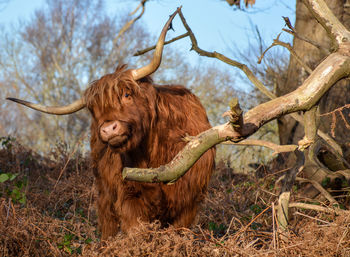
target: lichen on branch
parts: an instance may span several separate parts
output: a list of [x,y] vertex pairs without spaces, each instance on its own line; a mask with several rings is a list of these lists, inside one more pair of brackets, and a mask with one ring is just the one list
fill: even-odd
[[[264,92],[274,99],[259,105],[245,113],[241,121],[239,121],[239,129],[235,128],[230,122],[212,128],[192,138],[182,151],[177,154],[173,161],[165,165],[158,168],[147,169],[127,168],[123,169],[123,177],[126,179],[147,182],[173,182],[185,173],[205,151],[219,143],[230,140],[238,142],[248,137],[253,134],[262,126],[268,122],[284,115],[301,111],[309,111],[333,85],[339,80],[349,76],[350,72],[350,45],[345,42],[338,49],[338,50],[327,57],[314,69],[310,75],[299,88],[288,94],[277,98],[262,85],[267,92]],[[248,77],[254,81],[256,78],[247,67],[224,56],[215,52],[208,52],[199,48],[195,37],[185,20],[181,11],[179,11],[179,15],[192,41],[192,48],[201,55],[217,58],[229,64],[240,68],[245,71]],[[333,30],[345,36],[350,33],[344,30],[340,27]],[[333,18],[326,13],[322,19]],[[312,1],[308,2],[323,2],[322,0]]]

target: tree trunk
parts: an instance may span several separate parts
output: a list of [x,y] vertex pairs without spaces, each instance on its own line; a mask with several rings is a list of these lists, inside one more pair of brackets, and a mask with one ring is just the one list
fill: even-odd
[[[350,108],[343,108],[342,113],[336,112],[335,118],[330,114],[322,116],[322,115],[346,104],[350,104],[350,84],[347,78],[340,81],[326,93],[320,101],[319,105],[321,117],[320,118],[320,129],[333,137],[343,149],[345,158],[349,160],[350,152],[345,150],[349,147],[350,131],[349,127],[350,121]],[[296,15],[295,28],[298,34],[317,42],[327,51],[332,51],[330,41],[326,34],[326,31],[317,22],[301,0],[297,0],[296,5]],[[278,123],[280,144],[296,144],[304,135],[304,128],[289,115],[281,118]],[[293,46],[297,54],[307,65],[313,69],[325,58],[327,52],[323,52],[310,44],[295,37],[293,42]],[[279,97],[294,90],[306,79],[308,75],[305,70],[298,64],[293,56],[291,55],[288,70],[288,77],[286,83],[277,88],[277,93]],[[350,24],[350,0],[325,0],[328,6],[339,20],[349,29]],[[288,160],[284,160],[285,165],[290,167],[293,165],[294,159],[288,157]]]

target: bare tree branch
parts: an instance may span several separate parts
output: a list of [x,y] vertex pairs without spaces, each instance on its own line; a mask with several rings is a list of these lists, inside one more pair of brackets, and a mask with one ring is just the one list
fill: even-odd
[[[277,96],[268,90],[265,86],[254,74],[245,64],[240,63],[225,56],[219,53],[215,52],[209,52],[201,49],[198,45],[197,39],[192,31],[183,15],[180,9],[179,15],[184,26],[188,33],[192,43],[192,47],[191,50],[195,50],[199,55],[208,57],[212,58],[216,58],[230,65],[238,68],[242,70],[246,75],[251,82],[265,95],[271,99],[275,99]],[[329,136],[325,133],[318,129],[317,134],[322,138],[330,145],[342,155],[342,150],[338,144]],[[303,120],[301,116],[296,113],[291,114],[291,116],[300,123],[303,124]],[[313,71],[301,61],[295,54],[295,57],[300,61],[301,65],[305,66],[305,69],[310,73]]]
[[224,144],[242,146],[246,146],[250,145],[257,146],[261,146],[269,148],[273,150],[274,150],[274,155],[277,154],[287,152],[291,152],[295,150],[298,146],[296,145],[279,145],[268,141],[260,140],[248,139],[246,139],[238,143],[228,141],[223,143]]
[[334,213],[339,214],[344,213],[349,215],[350,213],[350,211],[344,210],[337,208],[329,208],[317,205],[312,204],[302,203],[292,202],[294,203],[290,203],[289,206],[291,208],[297,208],[313,210],[318,211],[329,213]]
[[[189,36],[189,32],[185,33],[170,40],[164,42],[164,46],[165,45],[169,44],[178,40],[186,37]],[[146,53],[156,48],[156,45],[155,45],[153,46],[152,46],[142,50],[138,50],[133,56],[138,56]]]
[[[333,139],[327,134],[319,129],[317,131],[318,136],[319,136],[329,145],[335,150],[339,153],[339,155],[343,156],[343,152],[341,148],[334,139]],[[296,113],[292,113],[291,116],[297,121],[301,124],[304,125],[304,121],[302,116]]]
[[335,16],[324,1],[320,0],[315,1],[313,0],[304,0],[305,5],[307,6],[309,10],[314,16],[317,20],[324,28],[327,32],[330,37],[336,50],[340,45],[342,45],[347,42],[350,42],[350,32],[346,28]]
[[[247,66],[231,59],[219,53],[215,52],[211,53],[203,50],[198,47],[198,43],[196,37],[187,23],[181,11],[180,10],[179,15],[185,28],[188,32],[192,43],[192,49],[196,51],[200,55],[218,59],[230,65],[238,68],[242,70],[247,76],[250,81],[264,94],[271,99],[275,99],[277,96],[268,90],[264,85],[253,73]],[[339,145],[329,136],[325,133],[318,129],[318,135],[324,139],[324,140],[341,154],[343,153]],[[294,112],[291,116],[300,123],[303,124],[303,120],[301,116]]]
[[141,0],[140,4],[138,6],[130,15],[134,15],[141,6],[142,8],[142,10],[140,14],[136,17],[125,24],[119,32],[117,36],[115,37],[113,41],[113,45],[115,45],[117,41],[122,35],[123,34],[139,19],[141,18],[145,11],[145,5],[147,1],[148,0]]
[[319,124],[319,116],[318,107],[319,106],[315,105],[308,111],[304,114],[304,121],[305,127],[304,125],[305,135],[305,139],[308,141],[314,142],[316,138]]
[[[192,139],[175,157],[169,164],[153,169],[147,169],[125,168],[123,171],[123,178],[130,180],[149,182],[173,182],[184,174],[206,150],[215,145],[229,140],[240,141],[255,133],[261,126],[270,121],[287,114],[299,111],[306,111],[312,108],[329,89],[332,86],[339,80],[350,75],[350,51],[346,51],[348,45],[344,44],[343,50],[340,46],[339,51],[331,54],[319,64],[316,68],[300,87],[288,94],[274,99],[260,105],[248,111],[243,117],[243,125],[240,131],[234,130],[230,123],[214,127],[200,134]],[[247,67],[216,52],[208,52],[199,48],[196,38],[186,22],[180,10],[179,15],[192,41],[192,49],[201,55],[210,57],[217,58],[229,64],[240,68],[246,73],[250,80],[257,80],[259,90],[262,86],[262,91],[267,91],[266,94],[272,98],[276,97],[270,92],[269,92]],[[332,30],[342,35],[348,33],[344,27],[345,31],[341,30]],[[327,13],[321,17],[333,19],[334,15]],[[322,0],[317,1],[323,2]]]
[[307,183],[311,183],[325,198],[329,201],[332,206],[335,204],[337,204],[339,207],[339,203],[332,197],[328,191],[323,188],[321,184],[314,180],[306,179],[298,177],[297,176],[296,180],[302,182]]
[[292,46],[288,43],[283,42],[279,40],[281,33],[277,36],[277,38],[273,40],[273,42],[262,54],[259,58],[258,60],[258,64],[260,64],[266,52],[273,47],[278,45],[287,48],[291,54],[295,57],[296,61],[305,69],[308,74],[311,74],[312,70],[307,64],[303,62],[301,58],[297,55]]
[[328,56],[312,73],[304,82],[302,86],[290,93],[262,104],[248,111],[243,117],[243,126],[240,134],[233,129],[230,123],[228,123],[214,127],[200,134],[189,142],[182,151],[178,153],[174,159],[169,164],[153,169],[147,169],[125,168],[123,171],[123,178],[130,180],[149,182],[173,182],[184,174],[206,150],[215,145],[224,141],[231,140],[235,140],[240,141],[256,132],[264,124],[283,115],[294,112],[308,110],[314,106],[333,84],[342,78],[349,76],[350,72],[350,57],[337,52]]
[[296,149],[294,152],[297,158],[297,160],[294,167],[288,171],[285,175],[283,179],[283,183],[280,195],[278,201],[277,220],[279,225],[279,230],[283,231],[287,231],[288,219],[289,200],[290,198],[291,190],[294,184],[297,173],[301,171],[303,167],[305,160],[304,152],[299,150],[300,149]]
[[299,39],[304,41],[314,46],[320,50],[324,55],[328,55],[330,52],[315,41],[311,40],[307,38],[302,35],[299,34],[293,26],[292,26],[290,21],[288,17],[282,17],[284,20],[286,24],[289,29],[281,29],[284,31],[294,36]]
[[[314,144],[316,140],[318,127],[318,119],[319,117],[317,111],[318,109],[316,104],[309,110],[304,114],[304,124],[305,135],[303,139],[298,142],[298,149],[293,152],[296,154],[297,159],[295,167],[287,172],[283,179],[283,184],[281,192],[278,203],[279,203],[277,214],[277,218],[280,225],[280,229],[283,231],[286,231],[288,223],[288,217],[289,201],[292,187],[295,182],[297,173],[304,169],[304,165],[306,166],[308,162],[305,163],[305,154],[308,155],[313,152],[308,149],[310,145]],[[311,183],[332,203],[337,203],[335,200],[320,184],[313,180],[307,180]]]
[[262,92],[270,98],[275,98],[274,94],[269,91],[263,84],[246,65],[238,62],[227,57],[217,52],[209,52],[201,49],[198,45],[197,39],[189,26],[186,21],[181,11],[180,10],[179,15],[183,24],[185,28],[188,32],[192,43],[192,48],[190,49],[196,51],[199,55],[204,56],[206,56],[212,58],[216,58],[232,66],[234,66],[242,70],[246,75],[251,82]]
[[311,40],[307,38],[302,35],[298,34],[297,31],[294,30],[294,31],[286,29],[283,28],[282,30],[288,33],[301,40],[306,42],[320,50],[324,55],[326,55],[330,54],[329,50],[323,47],[315,41]]

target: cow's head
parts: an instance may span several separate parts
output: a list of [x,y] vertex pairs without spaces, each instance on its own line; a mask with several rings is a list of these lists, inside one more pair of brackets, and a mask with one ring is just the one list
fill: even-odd
[[151,78],[147,77],[137,81],[133,78],[133,70],[126,70],[126,64],[117,68],[115,72],[104,76],[91,84],[89,88],[85,91],[84,97],[84,101],[93,118],[92,123],[92,133],[95,138],[104,144],[108,144],[113,149],[119,152],[123,152],[137,147],[148,132],[155,118],[155,110],[156,96],[154,87],[151,84]]
[[32,103],[22,100],[14,98],[6,98],[33,109],[50,114],[61,115],[73,113],[87,107],[90,111],[93,117],[92,130],[98,135],[94,135],[104,144],[108,144],[110,147],[120,151],[125,151],[138,145],[152,123],[154,116],[152,112],[156,100],[154,96],[154,88],[149,86],[150,78],[146,77],[155,72],[160,65],[165,38],[168,29],[173,19],[178,12],[179,8],[170,17],[164,27],[158,40],[152,61],[144,67],[137,69],[126,69],[126,65],[119,66],[114,73],[105,75],[98,80],[93,82],[85,92],[83,97],[69,105],[50,107]]

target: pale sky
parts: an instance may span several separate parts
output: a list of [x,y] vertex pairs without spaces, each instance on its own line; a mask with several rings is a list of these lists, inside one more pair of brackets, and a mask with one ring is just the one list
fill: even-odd
[[[284,26],[283,16],[289,17],[293,25],[295,20],[295,0],[256,0],[254,7],[243,11],[239,10],[235,10],[231,7],[223,0],[153,0],[148,2],[147,1],[145,14],[136,22],[142,22],[152,34],[158,35],[170,14],[174,12],[178,6],[182,6],[182,11],[189,25],[196,36],[200,47],[205,50],[210,51],[216,51],[226,55],[231,58],[235,58],[232,54],[232,47],[238,47],[241,49],[248,49],[248,42],[253,35],[252,28],[257,26],[266,45],[270,45]],[[39,8],[45,4],[45,0],[9,0],[9,4],[0,4],[0,23],[6,26],[21,19],[25,20],[29,18],[35,9]],[[106,10],[108,13],[113,14],[120,12],[129,12],[135,9],[139,1],[131,0],[105,0]],[[173,23],[175,32],[168,32],[168,39],[186,32],[179,18],[177,16]],[[206,62],[208,58],[200,57],[193,51],[187,53],[191,62],[192,63]],[[191,49],[191,44],[189,39],[183,39],[176,43],[176,46],[186,50]],[[292,39],[286,35],[281,37],[280,39],[287,41]],[[218,61],[218,65],[223,65]]]
[[[257,25],[263,37],[267,42],[272,41],[285,25],[282,16],[290,17],[292,23],[294,23],[295,16],[294,12],[295,4],[295,0],[257,0],[253,8],[250,8],[245,11],[234,10],[224,0],[153,0],[146,3],[146,11],[140,22],[146,23],[149,30],[155,34],[159,33],[164,23],[170,14],[175,11],[177,7],[182,5],[182,10],[188,23],[197,37],[199,45],[204,49],[211,51],[219,51],[224,52],[228,46],[233,42],[240,47],[245,47],[248,37],[251,33],[251,24]],[[28,19],[35,9],[43,5],[46,0],[9,0],[9,4],[0,4],[0,24],[8,24],[19,19]],[[131,11],[137,6],[138,2],[134,0],[106,0],[106,11],[110,13],[122,11]],[[179,35],[185,32],[180,21],[177,17],[174,23],[175,31],[174,36]]]

